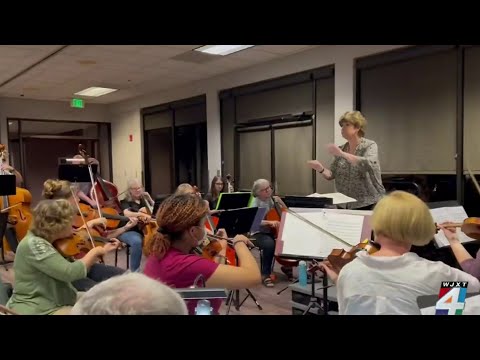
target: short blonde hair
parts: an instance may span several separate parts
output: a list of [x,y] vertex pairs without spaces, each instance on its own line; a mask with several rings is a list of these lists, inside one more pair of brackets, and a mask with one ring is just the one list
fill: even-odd
[[192,185],[191,185],[187,183],[183,183],[178,186],[174,194],[175,195],[191,194],[195,194],[195,190]]
[[394,241],[406,244],[421,246],[428,244],[433,238],[436,231],[436,227],[429,209],[425,203],[415,195],[402,191],[394,191],[380,200],[374,208],[372,218],[372,227],[376,236],[381,235],[388,237]]
[[360,111],[348,111],[342,115],[339,121],[339,125],[341,126],[345,123],[349,123],[353,125],[355,128],[359,129],[358,134],[361,138],[365,136],[365,130],[367,123],[365,118]]
[[68,200],[62,199],[58,199],[54,200],[41,200],[33,210],[33,220],[30,229],[33,234],[46,240],[52,243],[57,234],[65,231],[68,227],[72,227],[72,221],[74,214],[74,209]]

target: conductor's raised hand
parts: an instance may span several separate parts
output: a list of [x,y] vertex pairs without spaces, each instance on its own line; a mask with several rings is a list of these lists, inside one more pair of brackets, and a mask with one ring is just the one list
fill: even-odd
[[317,160],[311,160],[307,161],[308,166],[312,168],[314,170],[321,172],[324,168],[323,164],[322,164]]

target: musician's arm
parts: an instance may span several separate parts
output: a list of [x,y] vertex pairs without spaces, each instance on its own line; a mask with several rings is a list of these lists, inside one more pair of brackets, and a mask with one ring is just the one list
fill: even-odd
[[88,196],[81,190],[80,189],[77,193],[78,198],[84,201],[90,205],[92,207],[96,209],[97,207],[97,205],[95,201]]
[[149,215],[145,213],[141,212],[135,212],[130,209],[124,209],[123,214],[127,217],[136,217],[134,218],[143,217],[148,217]]

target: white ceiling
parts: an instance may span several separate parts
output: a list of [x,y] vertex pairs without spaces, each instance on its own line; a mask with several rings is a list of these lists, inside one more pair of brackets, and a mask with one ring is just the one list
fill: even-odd
[[[63,101],[70,100],[76,92],[92,86],[112,87],[120,90],[97,98],[87,98],[89,103],[97,103],[108,104],[183,85],[193,81],[207,78],[283,57],[315,47],[317,45],[260,45],[226,56],[209,56],[190,51],[202,45],[69,45],[62,49],[63,45],[1,45],[0,50],[0,97],[8,97]],[[195,54],[201,57],[197,62],[173,59],[178,56],[182,57]]]

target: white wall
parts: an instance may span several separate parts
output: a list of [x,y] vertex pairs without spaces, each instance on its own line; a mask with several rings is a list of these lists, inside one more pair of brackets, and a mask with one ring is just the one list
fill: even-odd
[[26,99],[0,98],[0,143],[8,144],[8,135],[7,118],[14,118],[48,120],[87,121],[92,122],[109,122],[109,113],[107,105],[91,104],[87,103],[83,109],[71,108],[69,102],[33,100]]
[[[165,91],[118,103],[110,106],[110,110],[112,121],[112,141],[114,181],[119,188],[123,188],[126,183],[125,174],[141,174],[143,169],[143,156],[140,109],[145,107],[152,106],[203,94],[207,94],[207,122],[209,179],[216,175],[217,169],[221,169],[220,115],[218,101],[218,92],[222,90],[320,67],[335,64],[335,119],[331,119],[336,123],[341,114],[353,108],[355,97],[354,93],[355,83],[354,62],[355,58],[388,51],[408,45],[326,45],[280,59],[216,77],[192,83],[186,86]],[[335,142],[341,144],[342,140],[339,127],[335,125]],[[133,142],[125,144],[127,133],[134,134]]]

